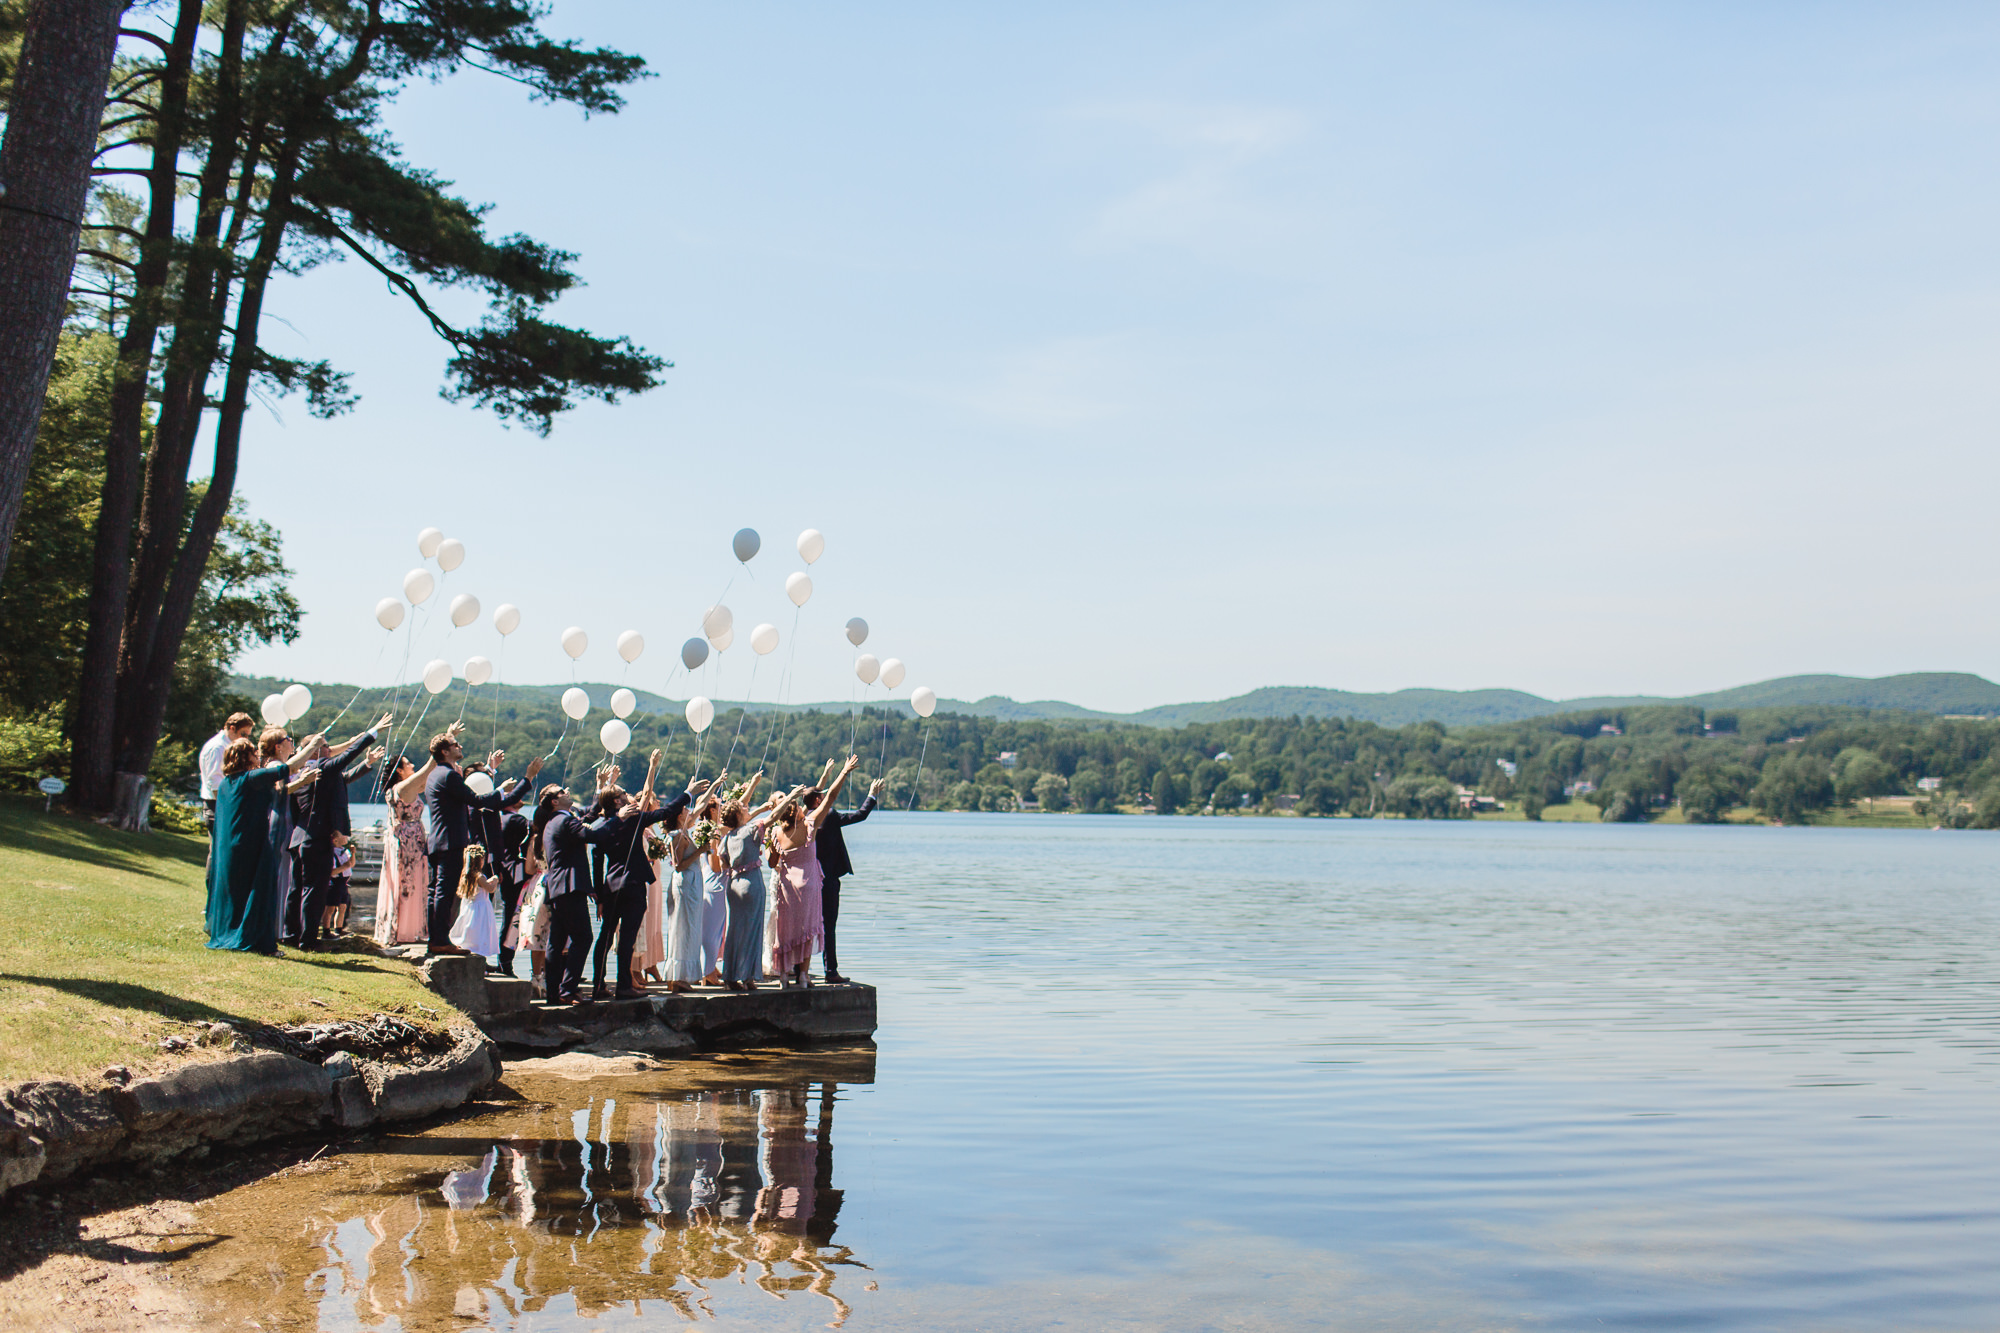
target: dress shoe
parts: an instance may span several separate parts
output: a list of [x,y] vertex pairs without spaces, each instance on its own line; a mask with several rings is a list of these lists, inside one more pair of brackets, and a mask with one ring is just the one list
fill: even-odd
[[830,972],[824,976],[824,983],[831,985],[839,985],[852,984],[848,978],[841,974]]

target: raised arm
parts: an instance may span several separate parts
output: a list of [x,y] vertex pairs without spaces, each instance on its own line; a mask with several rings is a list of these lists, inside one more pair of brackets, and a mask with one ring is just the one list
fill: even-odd
[[848,777],[859,765],[858,755],[850,755],[841,768],[831,787],[827,788],[818,806],[807,815],[808,833],[815,835],[834,809],[835,799]]
[[391,790],[392,799],[401,801],[410,799],[413,792],[421,791],[437,765],[436,755],[430,755],[424,765],[414,771],[411,776],[394,785]]

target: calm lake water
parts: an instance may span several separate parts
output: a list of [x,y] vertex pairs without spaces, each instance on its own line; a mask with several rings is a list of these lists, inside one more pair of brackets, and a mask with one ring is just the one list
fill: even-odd
[[2000,1321],[2000,839],[1979,833],[886,814],[854,830],[841,938],[845,970],[882,988],[877,1051],[735,1057],[617,1081],[508,1080],[525,1102],[344,1154],[336,1171],[246,1187],[205,1206],[208,1229],[231,1237],[187,1262],[219,1320],[292,1319],[326,1328],[606,1329],[682,1323],[753,1328],[1993,1329]]

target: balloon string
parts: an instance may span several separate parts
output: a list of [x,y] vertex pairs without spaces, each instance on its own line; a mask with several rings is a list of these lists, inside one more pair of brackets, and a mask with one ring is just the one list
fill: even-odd
[[[780,682],[779,699],[781,710],[788,701],[790,687],[795,677],[795,663],[798,644],[798,627],[803,607],[795,607],[795,616],[787,665]],[[788,730],[790,713],[781,711],[778,738],[778,773],[781,774],[785,755],[784,740]]]
[[[340,720],[353,708],[354,704],[368,687],[364,685],[359,687],[349,702],[322,730],[327,733],[331,733]],[[390,635],[386,635],[378,649],[377,657],[371,664],[367,675],[373,676],[387,647]]]
[[501,681],[504,671],[504,646],[507,638],[503,634],[501,644],[498,652],[495,670],[495,691],[492,735],[489,745],[489,750],[497,747],[497,730],[500,707]]
[[743,726],[747,718],[750,695],[754,692],[754,682],[758,665],[762,655],[753,658],[752,671],[745,692],[745,697],[739,710],[739,724],[729,752],[724,761],[725,765],[733,759],[738,743],[741,738]]
[[921,790],[921,775],[925,756],[927,755],[927,748],[929,721],[925,719],[922,732],[923,743],[920,749],[920,756],[909,809],[913,810]]

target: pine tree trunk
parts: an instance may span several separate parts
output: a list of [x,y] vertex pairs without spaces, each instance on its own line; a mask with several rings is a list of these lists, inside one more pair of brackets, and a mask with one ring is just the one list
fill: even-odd
[[63,321],[107,85],[125,0],[39,0],[30,13],[12,94],[4,143],[0,148],[0,304],[0,576],[4,575],[59,333]]
[[182,0],[163,74],[149,183],[149,206],[133,300],[120,344],[93,561],[92,587],[83,657],[71,727],[71,801],[87,812],[109,809],[113,798],[118,673],[130,590],[132,537],[140,485],[147,385],[158,329],[169,313],[178,159],[194,45],[199,29],[201,0]]
[[125,831],[140,833],[150,832],[150,806],[153,789],[152,780],[143,774],[120,771],[115,776],[113,798],[109,821],[112,826]]

